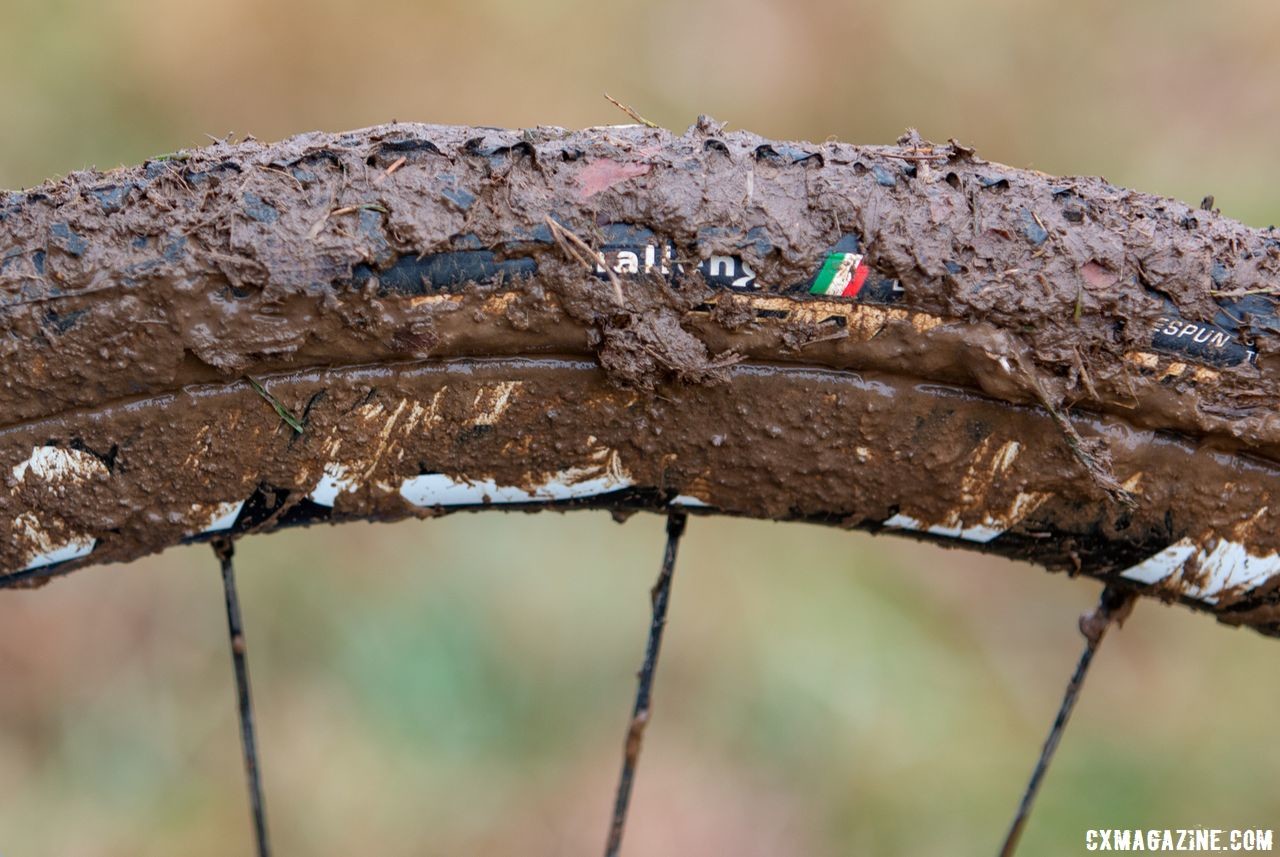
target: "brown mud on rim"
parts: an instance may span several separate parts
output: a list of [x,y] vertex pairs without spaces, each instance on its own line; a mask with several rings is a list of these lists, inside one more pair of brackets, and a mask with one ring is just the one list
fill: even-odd
[[[516,358],[356,367],[269,377],[262,384],[303,421],[302,434],[289,427],[249,383],[205,385],[26,424],[0,431],[0,465],[7,470],[28,460],[34,448],[70,450],[59,473],[33,478],[34,463],[0,502],[7,521],[18,508],[38,523],[46,545],[92,539],[91,550],[67,563],[20,574],[9,582],[102,562],[125,561],[180,542],[299,524],[431,516],[460,509],[608,508],[618,513],[672,508],[893,532],[1020,559],[1138,589],[1142,582],[1121,575],[1184,540],[1214,549],[1208,534],[1224,533],[1253,546],[1272,518],[1256,514],[1241,528],[1240,509],[1273,507],[1274,465],[1226,453],[1208,453],[1183,438],[1130,427],[1110,417],[1076,417],[1074,427],[1084,437],[1110,439],[1115,471],[1140,501],[1130,510],[1106,502],[1079,472],[1046,410],[1012,406],[960,389],[891,375],[745,363],[726,368],[723,381],[710,387],[666,382],[650,394],[617,386],[590,361]],[[1274,587],[1215,582],[1205,569],[1171,574],[1143,591],[1274,633]],[[19,570],[37,547],[19,522],[2,539],[0,568]]]

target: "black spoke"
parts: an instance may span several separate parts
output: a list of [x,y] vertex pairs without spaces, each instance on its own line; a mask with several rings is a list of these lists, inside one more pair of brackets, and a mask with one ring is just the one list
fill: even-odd
[[211,545],[220,561],[232,655],[235,674],[242,747],[255,833],[258,857],[267,857],[270,853],[266,823],[266,816],[257,751],[245,641],[238,598],[236,590],[233,560],[234,549],[230,539],[215,539]]
[[1079,695],[1093,658],[1107,630],[1113,622],[1122,622],[1132,608],[1135,595],[1107,587],[1103,590],[1097,609],[1080,617],[1080,629],[1086,640],[1085,647],[1065,691],[1058,711],[1002,847],[999,857],[1012,857],[1015,851],[1044,776],[1053,757]]
[[643,662],[638,678],[638,686],[632,717],[626,738],[623,764],[618,784],[612,819],[605,851],[606,857],[616,857],[619,853],[636,768],[644,731],[650,715],[652,685],[661,645],[678,545],[686,523],[686,514],[674,513],[668,516],[666,543],[661,571],[651,591],[652,619]]

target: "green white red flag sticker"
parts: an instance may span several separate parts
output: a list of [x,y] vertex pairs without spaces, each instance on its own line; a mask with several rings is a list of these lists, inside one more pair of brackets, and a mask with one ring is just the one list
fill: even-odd
[[865,283],[869,273],[868,267],[864,264],[862,254],[845,252],[833,252],[828,254],[810,289],[811,294],[824,296],[855,297]]

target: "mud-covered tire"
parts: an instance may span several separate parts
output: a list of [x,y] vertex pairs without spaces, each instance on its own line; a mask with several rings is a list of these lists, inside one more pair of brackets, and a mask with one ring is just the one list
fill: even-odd
[[987,163],[963,147],[904,140],[892,148],[777,143],[701,121],[682,136],[640,127],[524,131],[396,125],[339,135],[307,135],[277,144],[223,143],[106,174],[84,173],[0,199],[0,414],[0,582],[18,586],[96,562],[128,560],[183,541],[326,521],[384,519],[480,508],[684,509],[893,532],[1018,558],[1186,603],[1271,633],[1280,628],[1277,486],[1273,299],[1267,291],[1280,248],[1270,232],[1087,178],[1061,179]]

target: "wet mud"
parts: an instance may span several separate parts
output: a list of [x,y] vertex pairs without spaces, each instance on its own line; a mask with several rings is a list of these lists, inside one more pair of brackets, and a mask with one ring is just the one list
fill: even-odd
[[[22,478],[0,505],[34,512],[50,539],[91,532],[98,542],[84,562],[128,560],[157,547],[194,539],[266,531],[283,525],[435,515],[454,509],[482,509],[504,501],[497,487],[605,480],[584,497],[507,501],[508,509],[599,507],[621,511],[680,508],[898,533],[1033,560],[1053,570],[1110,578],[1178,540],[1214,531],[1252,542],[1275,526],[1276,467],[1229,454],[1206,454],[1193,443],[1097,417],[1074,421],[1080,434],[1109,441],[1115,469],[1142,501],[1135,510],[1101,502],[1092,483],[1073,471],[1073,459],[1043,408],[1009,406],[963,390],[889,375],[737,364],[715,385],[664,384],[655,396],[613,384],[592,361],[514,359],[358,367],[264,379],[271,398],[303,420],[299,434],[251,384],[195,385],[175,393],[0,431],[0,459],[21,462],[37,444],[78,451],[79,471],[49,479]],[[483,486],[470,500],[415,505],[411,485],[450,473]],[[32,547],[18,524],[4,537],[0,566],[18,569]],[[1257,610],[1259,593],[1223,592],[1216,609]],[[1263,511],[1239,527],[1235,510],[1243,502]],[[217,530],[205,529],[219,506],[236,508]],[[1175,578],[1156,592],[1167,599],[1184,596]],[[1182,478],[1193,467],[1201,479]]]
[[[773,142],[701,120],[682,135],[643,127],[505,130],[399,124],[343,134],[218,144],[108,173],[78,173],[29,191],[0,194],[0,475],[0,527],[10,527],[0,566],[15,571],[41,549],[93,537],[93,561],[126,559],[191,537],[198,518],[237,501],[236,533],[317,520],[436,513],[405,501],[404,481],[434,473],[529,488],[573,468],[627,470],[628,492],[597,504],[660,509],[683,493],[730,513],[914,532],[1107,578],[1185,540],[1204,551],[1228,536],[1265,559],[1280,547],[1270,499],[1280,444],[1274,299],[1280,244],[1275,233],[1089,177],[1054,177],[989,163],[959,144],[932,145],[910,136],[888,147]],[[497,406],[461,381],[392,393],[359,373],[463,372],[470,358],[563,357],[560,371],[541,360],[500,380],[520,390],[490,422],[476,420]],[[1243,602],[1228,576],[1209,601],[1190,564],[1151,589],[1264,627],[1275,621],[1268,583],[1253,582]],[[43,446],[74,450],[58,466],[93,460],[73,482],[16,473]],[[354,486],[319,511],[306,505],[329,466]],[[304,430],[291,429],[245,378],[271,379]],[[418,410],[413,437],[395,435],[398,459],[364,463]],[[1018,465],[985,461],[1014,442]]]

